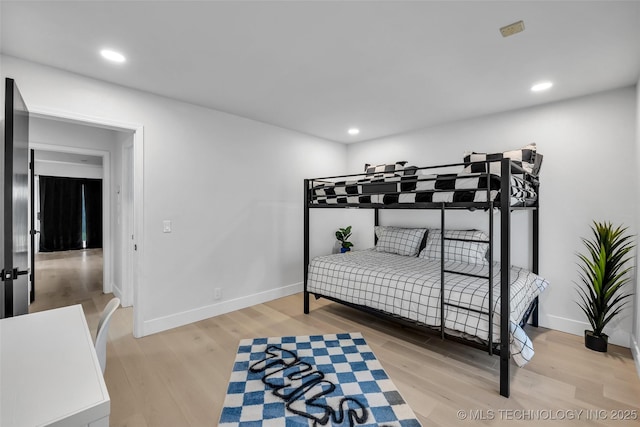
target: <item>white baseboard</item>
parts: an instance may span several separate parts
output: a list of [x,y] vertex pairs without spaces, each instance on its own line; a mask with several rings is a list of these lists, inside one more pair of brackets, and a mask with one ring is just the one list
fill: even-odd
[[634,360],[638,376],[640,379],[640,346],[633,335],[632,334],[631,341],[631,350]]
[[122,287],[118,286],[114,283],[112,283],[112,292],[115,296],[119,298],[121,302],[121,307],[131,307],[133,306],[133,302],[131,298],[127,299],[124,295],[124,291],[123,291]]
[[[548,315],[541,315],[539,321],[540,326],[580,336],[584,336],[584,331],[593,329],[589,323],[547,314]],[[629,348],[631,341],[631,334],[626,331],[615,330],[613,331],[605,329],[605,331],[609,336],[608,342],[612,344]]]
[[121,289],[114,283],[112,283],[111,286],[111,291],[114,295],[116,297],[123,301],[123,293]]
[[150,335],[156,333],[185,325],[241,309],[298,293],[303,291],[303,283],[302,282],[231,300],[227,300],[214,304],[183,312],[160,318],[144,321],[142,329],[142,336]]

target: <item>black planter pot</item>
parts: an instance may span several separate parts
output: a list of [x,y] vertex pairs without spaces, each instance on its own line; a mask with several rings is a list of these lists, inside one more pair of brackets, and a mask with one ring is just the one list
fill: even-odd
[[585,347],[595,351],[602,352],[607,352],[608,338],[607,334],[603,334],[599,336],[594,335],[593,331],[585,330]]

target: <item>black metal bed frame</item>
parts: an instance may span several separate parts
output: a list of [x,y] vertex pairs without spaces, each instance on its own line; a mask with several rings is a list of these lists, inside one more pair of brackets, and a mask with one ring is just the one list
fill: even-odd
[[[313,293],[316,298],[324,298],[376,315],[426,327],[430,330],[439,329],[442,339],[451,339],[481,349],[500,356],[500,394],[505,397],[510,396],[510,368],[509,329],[510,307],[510,284],[509,275],[511,263],[510,251],[511,223],[511,211],[516,210],[532,211],[532,247],[533,257],[531,271],[537,275],[539,266],[539,181],[507,158],[500,160],[500,203],[491,202],[491,180],[488,172],[481,174],[486,176],[487,202],[426,202],[383,204],[379,203],[357,203],[323,204],[313,203],[314,198],[311,183],[318,181],[363,176],[363,174],[336,176],[304,180],[304,313],[308,315],[311,292],[307,291],[309,260],[309,210],[313,208],[359,208],[374,209],[374,224],[379,226],[379,209],[418,209],[441,210],[441,270],[440,327],[429,326],[382,311],[351,303],[332,297]],[[489,281],[489,311],[485,312],[445,302],[444,293],[445,275],[449,273],[464,274],[445,269],[444,241],[453,239],[445,237],[445,212],[452,209],[459,210],[471,210],[482,209],[489,212],[489,241],[484,243],[489,243],[489,277],[481,276]],[[489,325],[488,342],[484,344],[449,334],[444,329],[444,312],[447,305],[467,310],[471,310],[489,316]],[[493,208],[500,210],[500,262],[501,266],[500,279],[501,300],[500,307],[500,343],[493,343],[493,239]],[[537,197],[525,206],[511,207],[511,170],[521,170],[526,178],[535,188]],[[535,298],[521,322],[521,327],[531,318],[533,326],[538,327],[538,298]],[[424,167],[417,170],[448,168],[458,166],[466,166],[470,163],[459,163]],[[402,194],[406,192],[388,192],[377,188],[375,194]],[[489,172],[491,161],[475,162],[484,164]],[[484,186],[474,190],[485,190]]]

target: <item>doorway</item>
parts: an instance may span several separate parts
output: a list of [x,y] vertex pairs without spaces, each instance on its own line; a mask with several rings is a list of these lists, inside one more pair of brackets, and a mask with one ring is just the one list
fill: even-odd
[[[29,313],[80,303],[84,304],[99,300],[104,291],[105,271],[103,261],[103,223],[110,218],[103,218],[103,156],[109,157],[110,153],[105,151],[102,155],[94,155],[34,149],[31,161],[34,174],[33,181],[33,219],[35,228],[34,260],[32,274],[34,278]],[[66,138],[74,139],[73,132],[61,132]],[[36,121],[36,133],[43,124]],[[99,141],[101,135],[94,135]],[[47,133],[52,127],[46,126]]]
[[[143,126],[116,122],[73,114],[32,109],[32,117],[54,123],[53,130],[40,138],[36,133],[30,144],[32,148],[68,154],[102,157],[103,163],[103,210],[104,214],[103,233],[104,238],[103,259],[103,289],[105,293],[112,292],[122,299],[123,306],[134,306],[134,336],[140,336],[142,322],[137,297],[138,263],[140,252],[137,243],[142,236],[136,231],[142,229],[141,224],[142,218],[140,214],[142,194],[142,158],[143,154],[142,139]],[[115,134],[115,144],[108,149],[96,149],[90,144],[61,142],[50,137],[62,129],[74,126],[85,131],[89,128],[103,132],[107,130]],[[123,180],[124,168],[125,146],[129,147],[131,158],[126,185]],[[121,197],[124,189],[131,197],[125,200]],[[122,228],[126,221],[128,229]],[[128,262],[122,262],[125,255]]]

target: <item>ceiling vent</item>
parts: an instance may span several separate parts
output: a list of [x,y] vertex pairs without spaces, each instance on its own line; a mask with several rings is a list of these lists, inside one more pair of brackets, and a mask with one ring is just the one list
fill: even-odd
[[524,28],[524,23],[521,19],[520,21],[510,24],[499,29],[503,37],[507,37],[521,32],[524,31],[525,27]]

